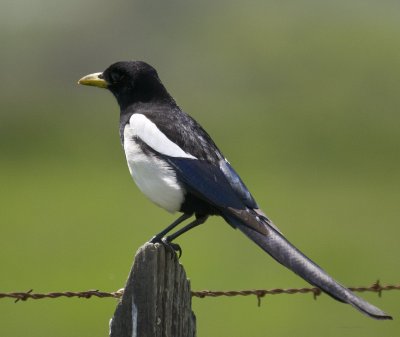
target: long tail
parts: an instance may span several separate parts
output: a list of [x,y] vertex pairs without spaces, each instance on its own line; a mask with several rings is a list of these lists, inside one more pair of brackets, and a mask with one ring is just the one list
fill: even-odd
[[237,228],[266,252],[279,262],[297,274],[308,282],[317,287],[339,301],[350,304],[363,313],[373,318],[382,320],[387,319],[392,319],[392,317],[381,310],[357,296],[349,290],[341,285],[330,276],[321,268],[302,253],[295,247],[272,225],[265,221],[260,220],[266,227],[266,234],[263,234],[245,223],[246,219],[240,219],[230,214],[225,214],[224,217],[228,223]]

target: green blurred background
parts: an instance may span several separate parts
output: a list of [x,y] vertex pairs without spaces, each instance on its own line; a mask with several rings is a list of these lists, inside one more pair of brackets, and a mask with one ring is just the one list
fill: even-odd
[[[154,206],[142,196],[130,178],[118,137],[118,108],[110,93],[100,90],[76,85],[81,76],[98,71],[119,60],[145,60],[156,67],[162,80],[181,106],[206,128],[242,177],[262,207],[295,244],[346,285],[369,285],[378,278],[387,283],[400,283],[399,230],[398,221],[400,193],[400,94],[400,3],[396,1],[217,1],[2,0],[0,7],[0,96],[0,189],[1,232],[0,260],[1,270],[0,291],[76,291],[94,289],[113,291],[123,287],[136,249],[176,217]],[[255,298],[193,299],[193,307],[197,316],[199,336],[300,336],[398,336],[400,332],[400,294],[393,291],[380,298],[375,294],[362,295],[395,317],[394,322],[378,322],[367,318],[351,308],[323,296],[314,301],[311,295],[265,297],[259,309]],[[214,218],[178,240],[185,252],[181,258],[194,289],[238,289],[306,286],[305,282],[279,265],[220,219]],[[65,299],[19,302],[0,300],[0,336],[108,336],[108,323],[117,303],[112,299]]]

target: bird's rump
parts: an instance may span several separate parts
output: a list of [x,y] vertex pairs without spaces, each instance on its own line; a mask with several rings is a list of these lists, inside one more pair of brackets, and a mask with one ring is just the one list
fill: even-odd
[[[224,171],[218,166],[206,161],[181,158],[163,157],[175,170],[179,180],[184,183],[184,187],[187,192],[208,203],[218,210],[219,215],[223,217],[234,217],[241,221],[254,230],[266,235],[266,228],[260,218],[264,218],[264,221],[268,221],[266,217],[259,215],[253,208],[258,206],[244,184],[231,167],[230,175],[226,175]],[[230,167],[229,163],[225,162],[224,167]],[[232,226],[234,223],[229,222]],[[236,174],[237,178],[233,178]]]

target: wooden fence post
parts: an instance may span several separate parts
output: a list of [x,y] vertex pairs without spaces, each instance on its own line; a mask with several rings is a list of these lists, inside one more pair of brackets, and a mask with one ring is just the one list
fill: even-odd
[[183,267],[179,262],[176,255],[163,245],[146,243],[137,252],[122,298],[118,304],[110,324],[110,337],[196,337],[196,318],[191,309],[191,294],[190,285]]

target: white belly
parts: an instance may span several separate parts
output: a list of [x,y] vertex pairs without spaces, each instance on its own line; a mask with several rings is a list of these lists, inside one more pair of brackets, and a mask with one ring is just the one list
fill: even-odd
[[124,149],[130,173],[139,189],[154,203],[170,212],[174,212],[179,211],[184,199],[185,190],[178,184],[175,173],[169,165],[164,161],[152,155],[144,154],[139,145],[133,139],[129,126],[124,129]]

